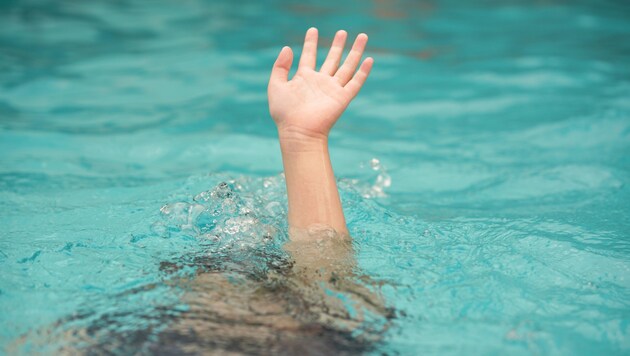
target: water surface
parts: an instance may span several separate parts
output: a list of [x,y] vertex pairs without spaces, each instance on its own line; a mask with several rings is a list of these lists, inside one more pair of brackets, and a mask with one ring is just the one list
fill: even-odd
[[[301,340],[314,340],[309,350],[398,354],[624,354],[630,350],[630,100],[630,7],[621,1],[430,1],[318,2],[193,1],[151,1],[10,1],[0,4],[0,346],[8,352],[52,351],[64,348],[129,353],[220,348],[246,351],[260,343],[295,346]],[[327,299],[292,279],[292,260],[286,249],[286,201],[275,129],[266,110],[266,84],[270,66],[282,45],[298,47],[308,26],[317,26],[325,46],[338,28],[370,34],[369,54],[377,61],[368,83],[331,134],[331,150],[353,241],[351,287],[323,286],[335,299],[356,300],[359,286],[383,297],[386,308],[352,325],[354,304],[346,302],[332,322],[314,307]],[[256,305],[256,298],[218,297],[216,276],[228,278],[233,285],[277,300],[289,309],[255,309],[248,324],[296,325],[284,340],[260,341],[250,329],[248,340],[232,345],[225,318],[204,319],[222,301],[233,300],[236,306]],[[195,337],[177,327],[203,319]],[[279,315],[278,324],[260,316]],[[170,343],[174,349],[155,348]]]

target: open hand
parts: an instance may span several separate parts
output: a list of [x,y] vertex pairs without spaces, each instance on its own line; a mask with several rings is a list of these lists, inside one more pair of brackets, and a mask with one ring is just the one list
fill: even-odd
[[368,76],[373,64],[373,59],[369,57],[364,60],[357,72],[356,70],[359,64],[368,39],[367,35],[359,34],[343,64],[339,67],[347,35],[343,30],[337,32],[327,57],[320,70],[316,71],[316,59],[318,36],[318,29],[310,28],[306,33],[303,50],[297,71],[292,80],[287,79],[293,60],[293,53],[290,47],[283,47],[273,67],[268,87],[269,109],[281,136],[297,134],[304,137],[327,138],[329,131],[361,88]]

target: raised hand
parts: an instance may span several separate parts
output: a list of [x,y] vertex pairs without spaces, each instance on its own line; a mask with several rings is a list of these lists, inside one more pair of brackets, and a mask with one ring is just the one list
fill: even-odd
[[270,113],[278,128],[288,195],[290,235],[291,240],[299,240],[310,235],[296,232],[317,228],[333,229],[337,234],[346,235],[348,232],[328,150],[328,133],[350,102],[358,93],[368,76],[373,64],[373,58],[367,58],[357,70],[368,39],[366,34],[358,35],[350,52],[340,68],[340,64],[347,35],[345,31],[337,31],[327,57],[320,70],[316,71],[316,60],[318,32],[314,27],[307,31],[298,69],[294,77],[290,81],[288,76],[293,60],[293,51],[288,47],[283,47],[273,67],[268,88],[269,105]]
[[364,34],[359,34],[343,64],[339,67],[347,35],[343,30],[337,32],[327,57],[320,70],[316,71],[316,60],[318,36],[318,29],[310,28],[306,33],[303,50],[296,74],[289,81],[288,76],[293,60],[293,51],[288,47],[283,48],[274,64],[268,87],[269,111],[278,128],[280,137],[297,135],[307,138],[323,139],[327,138],[329,131],[361,88],[368,76],[373,64],[373,59],[369,57],[365,59],[357,71],[368,37]]

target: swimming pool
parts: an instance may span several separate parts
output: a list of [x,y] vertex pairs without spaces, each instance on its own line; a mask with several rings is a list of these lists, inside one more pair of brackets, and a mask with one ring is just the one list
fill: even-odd
[[[267,113],[266,84],[271,64],[283,44],[298,48],[307,27],[317,26],[325,44],[338,28],[370,34],[369,54],[375,58],[375,68],[364,89],[331,133],[331,152],[354,245],[354,257],[362,275],[357,284],[381,293],[392,315],[375,315],[348,335],[329,330],[318,334],[335,351],[397,354],[626,354],[630,349],[630,69],[630,7],[619,1],[536,2],[510,1],[239,2],[162,0],[149,2],[43,1],[2,2],[0,15],[0,346],[6,353],[50,352],[68,347],[125,353],[178,352],[209,347],[229,348],[220,329],[191,338],[167,331],[180,321],[202,319],[208,307],[194,304],[210,294],[209,306],[221,299],[205,278],[222,272],[247,291],[259,290],[258,281],[291,263],[281,247],[286,240],[285,199],[275,128]],[[380,329],[376,342],[354,343],[371,329]],[[201,280],[192,288],[181,280]],[[268,287],[262,296],[276,298]]]

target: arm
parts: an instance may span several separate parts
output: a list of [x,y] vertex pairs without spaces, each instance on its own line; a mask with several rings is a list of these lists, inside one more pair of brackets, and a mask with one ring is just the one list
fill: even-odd
[[268,88],[269,105],[270,113],[277,126],[282,154],[287,187],[289,208],[288,218],[290,227],[304,229],[317,225],[322,225],[332,228],[338,233],[347,234],[347,229],[331,163],[328,150],[328,137],[329,131],[361,88],[371,69],[373,62],[372,58],[365,59],[357,71],[368,37],[363,33],[357,37],[350,52],[341,67],[339,67],[347,34],[344,30],[337,32],[327,57],[320,70],[316,71],[316,59],[318,32],[314,27],[307,31],[297,72],[292,79],[288,81],[288,76],[293,60],[292,50],[287,46],[282,49],[273,67]]

